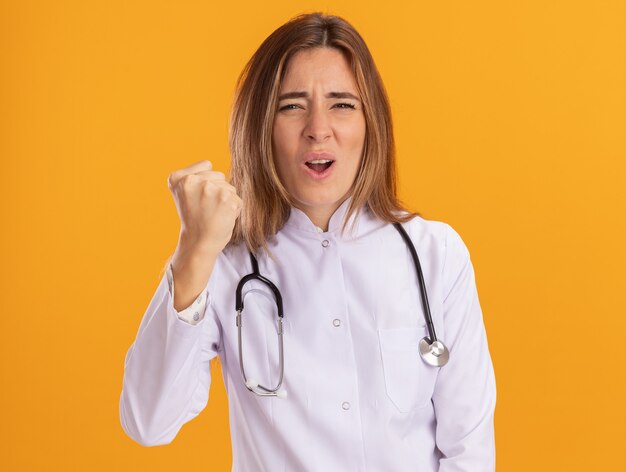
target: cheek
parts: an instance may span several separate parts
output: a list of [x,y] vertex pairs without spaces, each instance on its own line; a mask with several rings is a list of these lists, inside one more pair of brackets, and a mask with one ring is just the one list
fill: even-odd
[[280,168],[284,160],[285,149],[284,140],[284,134],[281,129],[280,125],[275,124],[273,129],[272,136],[272,147],[276,164]]
[[346,135],[348,139],[347,143],[350,149],[352,155],[356,161],[360,161],[361,156],[364,146],[366,134],[366,129],[364,121],[363,123],[354,124],[348,131]]
[[275,123],[272,136],[272,141],[274,149],[280,156],[281,160],[287,160],[293,153],[297,145],[297,141],[294,141],[293,132],[288,126],[283,126],[279,123]]
[[280,179],[284,185],[287,185],[286,180],[289,180],[291,166],[289,165],[295,153],[292,142],[293,140],[289,133],[289,127],[281,126],[280,123],[275,123],[272,134],[272,145],[275,165]]

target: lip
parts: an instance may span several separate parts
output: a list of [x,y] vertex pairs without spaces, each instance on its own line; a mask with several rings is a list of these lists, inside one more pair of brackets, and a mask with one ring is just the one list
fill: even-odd
[[[303,158],[301,164],[302,169],[308,176],[314,180],[319,181],[326,179],[332,174],[337,163],[336,162],[337,160],[333,154],[328,152],[308,152],[303,155]],[[306,164],[307,161],[315,160],[320,159],[332,160],[333,162],[331,166],[321,173],[316,172],[309,168]]]
[[302,162],[303,164],[308,161],[319,159],[324,159],[336,161],[334,154],[324,151],[320,151],[316,152],[308,152],[303,155],[303,160]]

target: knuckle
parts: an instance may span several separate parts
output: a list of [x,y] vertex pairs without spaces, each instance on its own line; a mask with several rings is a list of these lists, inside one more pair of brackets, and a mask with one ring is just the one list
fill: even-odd
[[230,198],[230,193],[227,189],[223,188],[220,188],[218,191],[218,195],[219,199],[221,202],[225,202],[229,200]]
[[175,172],[173,172],[169,174],[167,178],[167,184],[169,189],[172,190],[175,186],[177,182],[177,173]]
[[196,180],[195,176],[192,174],[188,174],[180,178],[179,182],[179,186],[184,190],[182,191],[189,191],[193,186]]
[[179,181],[181,186],[184,187],[189,185],[191,179],[191,175],[189,174],[182,176]]
[[215,187],[211,181],[207,179],[203,180],[201,185],[202,193],[205,195],[211,195],[215,192]]
[[242,201],[239,199],[235,199],[231,205],[232,210],[235,211],[240,211],[243,207]]

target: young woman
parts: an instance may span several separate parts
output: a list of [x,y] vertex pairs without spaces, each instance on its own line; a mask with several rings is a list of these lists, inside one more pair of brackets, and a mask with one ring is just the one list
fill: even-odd
[[126,359],[120,411],[124,431],[142,445],[169,444],[183,425],[197,415],[208,402],[211,358],[220,357],[229,403],[234,471],[493,471],[495,459],[493,419],[495,404],[495,382],[469,252],[458,234],[446,223],[427,220],[402,208],[396,197],[393,131],[389,106],[383,84],[366,44],[352,26],[339,17],[308,13],[293,19],[270,35],[251,58],[239,79],[230,128],[232,175],[230,183],[205,160],[172,173],[168,180],[182,224],[178,246],[149,305]]

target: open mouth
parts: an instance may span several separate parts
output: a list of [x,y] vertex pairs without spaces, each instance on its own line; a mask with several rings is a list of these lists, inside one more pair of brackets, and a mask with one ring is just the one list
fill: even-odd
[[318,173],[322,173],[332,166],[334,162],[333,160],[323,159],[318,159],[316,160],[312,160],[305,163],[309,168]]

